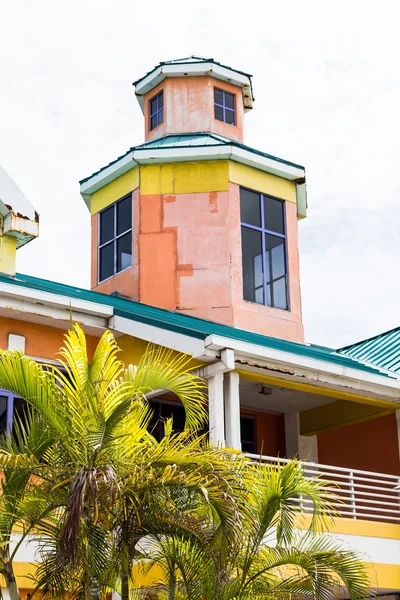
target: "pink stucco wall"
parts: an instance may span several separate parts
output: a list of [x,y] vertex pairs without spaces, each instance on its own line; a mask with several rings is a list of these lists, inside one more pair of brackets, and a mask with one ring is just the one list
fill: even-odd
[[[149,141],[173,133],[178,133],[210,131],[241,142],[243,141],[243,124],[244,112],[241,88],[226,82],[221,81],[209,76],[183,77],[167,79],[154,88],[144,96],[145,140]],[[214,119],[214,86],[236,95],[236,125],[230,125]],[[163,89],[164,105],[164,122],[150,132],[149,115],[149,101],[158,94]]]
[[164,196],[160,194],[148,195],[139,194],[139,190],[133,191],[133,266],[97,286],[97,215],[92,217],[92,289],[110,294],[114,290],[147,304],[192,315],[209,320],[279,338],[304,343],[304,338],[301,314],[296,204],[285,201],[287,234],[290,310],[286,311],[245,301],[243,297],[239,185],[229,183],[229,191],[180,194]]

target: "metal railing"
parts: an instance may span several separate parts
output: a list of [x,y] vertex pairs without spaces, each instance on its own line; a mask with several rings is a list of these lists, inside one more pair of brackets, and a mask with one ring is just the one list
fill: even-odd
[[[310,478],[315,477],[322,479],[333,485],[321,489],[333,492],[337,498],[332,503],[339,516],[356,519],[362,519],[391,522],[393,523],[400,522],[400,476],[339,467],[317,463],[302,461],[304,465],[305,475]],[[268,456],[261,456],[253,454],[246,454],[252,459],[259,462],[274,464],[287,464],[290,460]],[[312,502],[306,498],[299,498],[298,502],[304,512],[312,512]]]

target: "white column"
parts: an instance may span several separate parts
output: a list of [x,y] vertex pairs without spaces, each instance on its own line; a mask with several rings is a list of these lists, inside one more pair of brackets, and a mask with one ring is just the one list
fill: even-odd
[[238,372],[230,371],[224,374],[224,392],[225,422],[226,446],[230,448],[241,450],[240,408],[240,402],[239,383],[240,377]]
[[284,417],[285,433],[286,452],[286,456],[289,458],[299,457],[299,418],[298,413],[285,413]]
[[318,462],[318,444],[317,435],[307,436],[301,436],[300,432],[299,413],[291,413],[289,414],[285,414],[285,430],[286,452],[287,458],[295,457],[312,462]]
[[218,372],[208,378],[208,400],[209,420],[210,440],[214,445],[225,446],[225,430],[224,407],[224,376],[222,372]]

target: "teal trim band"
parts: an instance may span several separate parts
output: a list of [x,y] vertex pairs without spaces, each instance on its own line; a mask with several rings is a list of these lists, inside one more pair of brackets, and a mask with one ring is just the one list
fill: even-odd
[[0,274],[0,282],[26,288],[114,307],[115,315],[154,326],[198,339],[204,339],[211,335],[218,335],[223,337],[301,356],[311,358],[373,374],[384,378],[392,376],[370,365],[366,365],[333,350],[318,346],[303,345],[238,329],[175,312],[157,308],[124,298],[104,294],[26,275],[18,274],[14,277]]

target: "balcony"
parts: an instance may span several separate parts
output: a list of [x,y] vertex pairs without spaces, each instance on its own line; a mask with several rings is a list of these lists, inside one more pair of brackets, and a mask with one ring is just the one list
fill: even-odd
[[[400,523],[400,476],[340,467],[304,461],[305,469],[305,475],[309,478],[317,477],[333,484],[333,491],[336,496],[333,506],[339,517],[363,520],[383,521],[389,523]],[[288,463],[289,459],[280,458],[269,456],[259,456],[255,454],[247,454],[247,456],[255,461],[275,465]],[[305,498],[299,498],[298,501],[303,512],[311,512],[311,501]],[[332,489],[325,486],[324,490]]]

